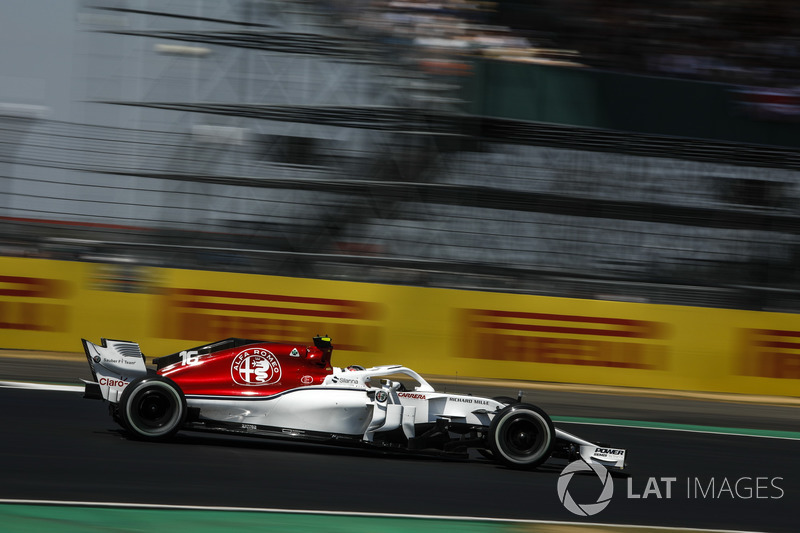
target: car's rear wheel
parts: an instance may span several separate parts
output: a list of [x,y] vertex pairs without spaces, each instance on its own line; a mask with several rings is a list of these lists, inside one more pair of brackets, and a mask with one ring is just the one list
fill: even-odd
[[145,440],[164,440],[169,438],[177,432],[185,421],[187,410],[185,397],[179,387],[169,379],[159,376],[147,376],[133,381],[124,389],[119,402],[119,414],[123,427],[134,437]]
[[520,469],[530,469],[535,468],[547,460],[550,456],[555,440],[555,428],[549,416],[540,408],[530,404],[517,403],[509,405],[503,409],[495,416],[490,425],[488,439],[491,452],[494,459],[507,466]]

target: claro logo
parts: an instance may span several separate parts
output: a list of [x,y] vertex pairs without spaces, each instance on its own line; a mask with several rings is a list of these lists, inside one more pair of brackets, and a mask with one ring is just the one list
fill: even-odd
[[121,380],[110,378],[106,378],[104,377],[99,379],[99,385],[112,387],[119,388],[123,388],[128,385],[128,382]]
[[668,347],[665,341],[668,335],[668,325],[664,323],[624,318],[520,312],[479,309],[463,309],[461,323],[463,329],[461,338],[465,339],[461,346],[460,356],[481,359],[652,370],[665,370],[668,366]]

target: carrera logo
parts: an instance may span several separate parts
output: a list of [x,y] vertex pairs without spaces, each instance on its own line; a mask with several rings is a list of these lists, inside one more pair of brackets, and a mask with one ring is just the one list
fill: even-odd
[[651,370],[666,370],[669,362],[668,346],[662,339],[667,338],[668,324],[634,319],[505,311],[480,309],[462,309],[462,325],[463,351],[458,356],[463,357],[493,360]]
[[280,381],[282,373],[280,363],[274,354],[268,350],[257,348],[250,348],[241,352],[233,359],[231,367],[231,377],[235,383],[246,386],[260,386],[269,385]]
[[314,380],[312,376],[308,375],[303,375],[300,381],[302,385],[308,385],[312,384]]
[[425,400],[426,398],[425,394],[415,393],[402,392],[403,393],[398,393],[398,396],[402,398],[417,399]]

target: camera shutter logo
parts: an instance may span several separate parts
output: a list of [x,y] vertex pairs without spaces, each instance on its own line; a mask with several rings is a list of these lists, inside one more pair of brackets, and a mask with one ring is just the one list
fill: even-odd
[[[614,489],[612,477],[602,465],[598,464],[589,464],[582,460],[577,460],[567,465],[560,475],[557,485],[557,490],[559,499],[568,511],[580,516],[591,516],[600,512],[610,503]],[[592,470],[597,475],[603,485],[603,489],[595,503],[578,504],[574,500],[568,490],[568,486],[575,473],[582,472],[591,472]]]

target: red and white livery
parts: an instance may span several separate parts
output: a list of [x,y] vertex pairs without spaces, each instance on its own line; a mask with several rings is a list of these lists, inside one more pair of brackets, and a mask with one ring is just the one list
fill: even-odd
[[417,453],[466,454],[470,448],[511,468],[534,468],[552,457],[578,459],[616,469],[626,466],[626,450],[596,445],[555,427],[549,416],[539,407],[507,397],[492,398],[437,392],[419,373],[400,365],[338,368],[331,365],[332,344],[330,338],[317,336],[307,345],[230,338],[155,359],[156,369],[148,368],[137,342],[102,339],[100,346],[83,339],[83,345],[95,380],[85,382],[85,397],[109,401],[111,416],[134,438],[163,441],[181,430],[196,430],[360,446]]

